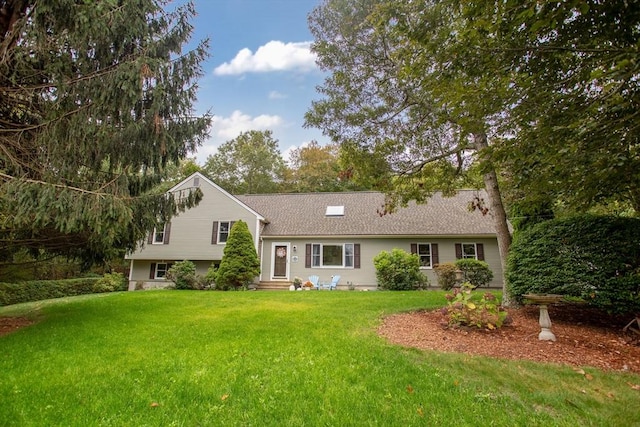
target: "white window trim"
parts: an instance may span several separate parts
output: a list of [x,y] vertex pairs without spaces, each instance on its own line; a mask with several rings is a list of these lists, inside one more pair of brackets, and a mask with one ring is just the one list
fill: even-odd
[[[166,274],[169,268],[168,267],[169,264],[167,263],[156,263],[156,265],[154,275],[154,279],[159,280],[166,280]],[[160,270],[159,266],[160,266],[163,265],[164,267],[164,275],[159,277],[158,272]]]
[[163,226],[162,235],[162,239],[159,241],[156,240],[156,237],[158,233],[158,228],[156,227],[154,227],[153,231],[153,235],[152,244],[156,245],[160,245],[164,244],[165,237],[166,233],[166,228],[167,224],[165,223]]
[[423,246],[428,245],[429,247],[429,266],[423,266],[421,262],[420,264],[420,269],[425,269],[425,270],[429,269],[433,269],[433,258],[432,243],[416,243],[416,253],[420,258],[420,246],[423,245]]
[[[354,269],[355,261],[355,244],[350,242],[348,243],[337,244],[327,243],[312,243],[311,258],[311,268],[339,269]],[[322,265],[322,258],[323,250],[322,250],[324,246],[342,246],[342,265]],[[321,265],[314,265],[314,247],[320,246],[319,260]],[[351,265],[349,266],[346,265],[347,252],[346,249],[347,245],[351,245]]]
[[[226,245],[227,241],[228,241],[231,229],[231,223],[234,221],[218,221],[217,244],[222,245]],[[223,241],[221,241],[220,237],[221,235],[222,223],[224,223],[228,224],[228,228],[226,233],[227,237],[227,240]]]
[[[462,258],[460,259],[473,259],[477,260],[478,258],[477,244],[472,242],[465,242],[461,243],[461,248],[462,254],[461,252]],[[474,249],[474,255],[473,257],[469,256],[465,256],[465,246],[469,246],[467,245],[472,245]]]

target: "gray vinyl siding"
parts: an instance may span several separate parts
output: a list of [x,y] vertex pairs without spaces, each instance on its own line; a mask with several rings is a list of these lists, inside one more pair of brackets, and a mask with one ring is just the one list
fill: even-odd
[[[141,280],[148,281],[150,264],[154,262],[172,262],[184,260],[198,261],[198,274],[204,274],[212,261],[220,261],[223,255],[225,244],[212,244],[213,221],[235,221],[242,220],[246,222],[258,249],[256,236],[259,218],[253,211],[231,196],[200,178],[200,187],[203,192],[203,199],[197,206],[182,213],[172,218],[171,222],[170,237],[168,244],[150,244],[145,240],[135,252],[128,254],[125,258],[133,260],[130,278],[133,281]],[[187,189],[193,184],[193,178],[173,190]]]
[[[306,281],[310,275],[318,275],[321,281],[330,281],[332,275],[340,275],[339,289],[347,289],[347,282],[351,282],[359,289],[375,289],[377,285],[375,268],[373,262],[374,257],[382,251],[391,251],[394,247],[410,252],[412,243],[438,243],[439,263],[455,262],[455,243],[482,243],[484,247],[485,260],[494,273],[494,278],[490,287],[501,287],[501,265],[496,238],[476,237],[468,237],[455,238],[440,238],[420,237],[396,239],[392,238],[356,238],[352,237],[336,238],[270,239],[265,238],[263,243],[262,272],[261,280],[271,280],[273,262],[271,250],[273,242],[290,243],[289,274],[288,281],[292,281],[295,276],[299,277]],[[338,244],[349,243],[360,244],[360,268],[351,268],[305,267],[305,245],[310,243],[331,244]],[[437,287],[437,278],[432,268],[426,268],[421,270],[429,279],[432,287]],[[293,252],[293,246],[297,247],[296,253]],[[297,256],[297,261],[293,258]]]

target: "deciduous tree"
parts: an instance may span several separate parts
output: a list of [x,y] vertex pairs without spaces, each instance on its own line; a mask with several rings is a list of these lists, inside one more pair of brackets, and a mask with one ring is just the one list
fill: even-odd
[[468,21],[463,9],[454,1],[399,2],[383,0],[362,1],[328,0],[311,13],[310,23],[319,65],[331,74],[319,89],[325,98],[315,102],[306,116],[307,125],[319,127],[351,157],[354,169],[364,176],[375,176],[378,186],[388,193],[388,210],[412,200],[424,202],[435,190],[451,193],[461,186],[472,162],[479,164],[488,198],[486,202],[495,221],[503,268],[511,239],[500,192],[490,144],[509,98],[509,77],[496,71],[495,58],[488,56],[469,55],[469,44],[476,45],[476,35],[464,31]]
[[257,193],[269,193],[276,192],[284,176],[285,164],[278,147],[278,141],[272,138],[272,131],[253,131],[243,132],[237,137],[225,143],[219,147],[217,153],[208,157],[203,169],[212,180],[232,194]]
[[312,141],[307,145],[293,150],[290,155],[290,166],[288,183],[283,191],[306,192],[332,192],[362,190],[367,188],[352,179],[350,167],[342,167],[339,146],[332,144],[322,146],[316,141]]

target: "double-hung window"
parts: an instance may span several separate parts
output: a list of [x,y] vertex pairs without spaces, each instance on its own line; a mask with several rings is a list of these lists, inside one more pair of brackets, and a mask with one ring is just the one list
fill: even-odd
[[477,255],[476,244],[474,243],[462,243],[462,258],[465,259],[477,259]]
[[153,235],[152,244],[164,244],[165,242],[166,224],[161,225],[163,226],[155,227],[153,231]]
[[168,264],[166,263],[157,263],[156,266],[155,274],[155,278],[158,279],[165,278],[168,270]]
[[229,237],[230,231],[235,221],[214,221],[213,224],[212,236],[211,240],[211,244],[225,244]]
[[150,268],[150,272],[149,279],[165,279],[168,271],[171,267],[172,263],[161,262],[163,263],[151,263]]
[[313,267],[341,267],[354,268],[354,244],[350,243],[346,243],[344,244],[312,244],[311,265]]
[[456,259],[476,259],[484,262],[485,257],[484,252],[484,245],[481,243],[455,243]]
[[417,252],[419,256],[420,260],[420,267],[428,268],[432,267],[431,250],[431,244],[426,244],[418,243],[417,246]]
[[227,221],[221,221],[220,223],[219,221],[218,238],[218,242],[221,243],[225,243],[228,239],[231,226],[231,222]]
[[439,263],[438,248],[438,244],[434,243],[411,243],[411,253],[419,255],[420,261],[420,268],[432,268]]

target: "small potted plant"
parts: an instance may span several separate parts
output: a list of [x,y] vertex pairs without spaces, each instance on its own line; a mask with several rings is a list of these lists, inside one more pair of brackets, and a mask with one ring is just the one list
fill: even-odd
[[293,281],[293,285],[295,289],[299,289],[302,285],[302,279],[299,277],[295,277]]

